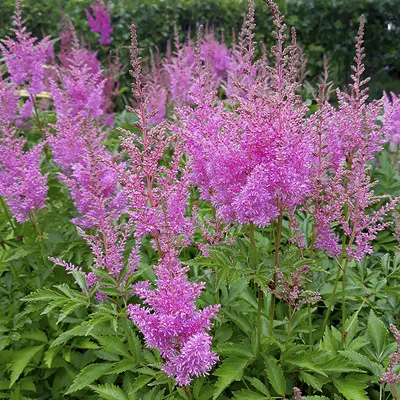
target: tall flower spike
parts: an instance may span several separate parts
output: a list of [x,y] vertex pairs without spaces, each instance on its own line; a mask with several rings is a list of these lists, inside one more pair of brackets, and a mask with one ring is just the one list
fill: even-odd
[[11,30],[15,33],[16,40],[9,37],[0,41],[0,50],[5,58],[7,69],[13,83],[17,85],[24,86],[28,93],[32,95],[37,95],[45,89],[45,84],[44,80],[45,74],[45,65],[49,57],[49,51],[52,47],[48,36],[40,41],[31,34],[26,28],[22,19],[21,6],[21,0],[16,0],[15,19],[16,28]]
[[[306,117],[309,108],[302,105],[296,92],[298,87],[294,72],[295,58],[295,45],[284,47],[284,28],[283,19],[274,7],[274,21],[277,28],[277,43],[275,47],[276,63],[275,68],[269,68],[274,76],[274,84],[268,96],[260,92],[260,81],[251,79],[241,82],[241,91],[247,95],[231,95],[235,102],[234,112],[227,112],[214,93],[197,97],[196,101],[198,105],[195,109],[186,107],[179,110],[181,124],[179,128],[180,135],[185,138],[187,152],[192,158],[193,181],[200,186],[201,198],[210,201],[216,209],[218,217],[225,222],[253,223],[260,226],[266,226],[285,212],[292,212],[302,203],[311,190],[312,140]],[[244,66],[251,62],[252,35],[248,33],[249,39],[240,38],[242,48],[248,43]],[[256,68],[257,63],[251,63],[247,69]],[[252,29],[253,24],[249,23],[245,31]],[[252,22],[252,11],[250,10],[248,19]]]
[[[135,229],[135,239],[138,244],[144,235],[150,234],[160,258],[154,269],[157,278],[154,289],[150,287],[150,282],[138,282],[132,291],[143,301],[143,305],[128,305],[128,316],[140,329],[148,346],[158,349],[165,361],[163,369],[166,374],[175,378],[178,385],[185,385],[190,383],[192,376],[206,375],[218,358],[211,350],[211,338],[207,331],[211,326],[211,319],[216,317],[219,306],[211,306],[201,310],[196,309],[196,301],[204,287],[204,283],[193,283],[189,281],[186,274],[189,268],[182,266],[178,258],[179,251],[189,243],[194,233],[191,219],[186,216],[188,193],[188,184],[187,171],[181,167],[182,143],[167,132],[168,124],[164,121],[149,129],[148,122],[155,114],[146,112],[150,93],[142,83],[141,64],[135,26],[131,26],[132,45],[130,50],[132,69],[130,73],[134,80],[132,90],[138,108],[126,107],[139,117],[135,125],[141,136],[122,130],[126,136],[122,143],[129,156],[130,170],[121,175],[121,182],[130,201],[130,217]],[[161,166],[160,161],[170,144],[174,144],[174,154],[168,167]]]
[[100,35],[99,43],[103,45],[111,45],[111,40],[110,36],[114,29],[111,26],[110,18],[109,5],[105,4],[102,0],[98,0],[98,1],[90,6],[93,12],[93,17],[87,9],[85,9],[91,31]]
[[[320,195],[318,204],[314,204],[317,234],[316,245],[319,249],[328,251],[329,255],[337,257],[340,255],[359,260],[373,251],[371,244],[379,232],[385,229],[392,223],[384,221],[384,217],[396,207],[398,199],[390,201],[378,211],[371,213],[368,209],[376,202],[368,173],[367,163],[374,158],[374,153],[380,151],[387,135],[388,126],[379,122],[382,106],[382,101],[366,102],[368,90],[365,86],[369,79],[362,79],[362,75],[365,70],[363,63],[364,55],[363,50],[364,18],[361,16],[357,40],[350,93],[346,93],[338,90],[339,107],[336,111],[325,104],[324,109],[329,113],[324,115],[324,125],[322,129],[323,140],[319,139],[316,153],[320,154],[324,145],[323,156],[326,160],[324,165],[320,164],[320,168],[325,168],[325,176],[331,177],[322,183],[322,175],[318,177]],[[339,237],[332,229],[333,223],[338,223],[343,233],[347,240],[340,245]]]
[[15,130],[8,125],[0,127],[0,196],[4,197],[15,219],[20,223],[24,222],[38,210],[45,207],[47,188],[46,184],[47,180],[47,175],[42,175],[40,168],[40,157],[44,142],[34,147],[26,152],[23,150],[25,142],[22,138],[18,138]]

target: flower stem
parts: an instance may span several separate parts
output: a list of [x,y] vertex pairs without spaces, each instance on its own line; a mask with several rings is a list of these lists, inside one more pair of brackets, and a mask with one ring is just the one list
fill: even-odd
[[310,348],[313,344],[313,333],[312,318],[311,309],[311,305],[309,302],[307,306],[308,308],[308,320],[309,338],[309,342]]
[[35,117],[37,124],[37,126],[43,139],[45,138],[45,135],[42,126],[39,116],[36,100],[34,96],[32,95],[30,95],[32,102],[34,110]]
[[336,293],[340,277],[340,273],[341,269],[338,265],[338,270],[336,276],[334,286],[331,295],[330,300],[321,329],[320,334],[320,338],[322,338],[324,334],[325,329],[333,306],[334,300]]
[[292,322],[292,307],[290,303],[289,303],[288,307],[289,307],[288,326],[287,338],[287,342],[289,342],[290,338]]
[[16,228],[13,223],[11,216],[4,201],[2,197],[0,197],[0,200],[6,216],[9,223],[14,233],[15,236],[16,234]]
[[[282,229],[283,215],[283,211],[281,208],[280,211],[277,222],[277,229],[275,237],[275,260],[274,258],[275,269],[279,267],[279,255],[280,241]],[[273,330],[273,326],[275,310],[275,303],[276,297],[274,293],[271,294],[269,313],[269,318],[268,335],[272,337]],[[276,286],[276,282],[277,276],[275,271],[272,286],[273,291]],[[280,204],[278,200],[278,207]]]
[[346,256],[346,260],[343,268],[342,285],[342,336],[341,340],[340,349],[343,349],[345,339],[347,335],[346,324],[346,287],[347,271],[348,259]]

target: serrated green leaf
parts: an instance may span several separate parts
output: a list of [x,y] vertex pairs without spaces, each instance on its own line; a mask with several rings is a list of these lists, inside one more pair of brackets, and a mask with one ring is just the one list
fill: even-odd
[[233,356],[245,358],[253,358],[254,354],[252,353],[251,349],[243,345],[229,342],[218,345],[216,348],[216,352],[221,355],[226,356]]
[[215,371],[213,375],[218,376],[218,380],[215,385],[215,389],[213,397],[214,400],[222,393],[224,389],[228,387],[233,381],[238,381],[242,379],[243,372],[247,365],[248,360],[237,357],[225,359],[220,367]]
[[35,292],[23,298],[22,300],[27,302],[36,301],[43,301],[47,302],[55,300],[59,300],[64,299],[65,301],[65,296],[62,295],[53,290],[49,289],[40,289]]
[[250,390],[243,389],[243,390],[234,392],[234,397],[232,398],[239,400],[265,400],[269,398],[263,395],[257,393]]
[[368,332],[372,343],[375,349],[378,356],[382,355],[386,342],[387,334],[388,334],[387,330],[383,322],[376,316],[372,310],[371,310],[368,321]]
[[270,397],[270,393],[268,389],[264,384],[264,383],[259,380],[258,378],[252,377],[246,377],[246,379],[250,382],[253,387],[269,398]]
[[369,385],[363,381],[356,380],[349,377],[342,379],[333,379],[334,384],[340,393],[344,395],[347,400],[368,400],[368,397],[366,393],[365,389]]
[[48,342],[48,339],[44,331],[38,330],[29,330],[27,331],[23,331],[21,334],[21,339],[27,339],[41,342],[46,343]]
[[64,343],[70,339],[76,336],[86,336],[88,332],[89,332],[91,328],[87,326],[85,326],[79,325],[67,331],[62,333],[59,337],[54,340],[50,346],[50,347],[54,347],[60,344]]
[[108,352],[119,355],[124,357],[129,355],[128,349],[127,345],[122,342],[118,337],[112,336],[97,336],[93,336],[107,352]]
[[64,306],[60,312],[59,317],[56,323],[58,324],[62,321],[69,315],[73,312],[80,307],[84,305],[79,301],[71,300],[73,301],[70,301]]
[[306,372],[302,371],[300,371],[299,376],[300,380],[307,384],[308,385],[319,391],[322,391],[322,386],[319,380],[314,376]]
[[134,384],[130,386],[129,396],[134,393],[135,393],[154,379],[152,376],[140,375],[135,379],[135,380]]
[[128,400],[128,398],[122,389],[112,384],[106,384],[102,385],[91,385],[90,388],[94,391],[102,398],[108,400]]
[[265,364],[267,376],[271,385],[276,392],[280,395],[284,396],[286,389],[286,382],[283,373],[282,368],[278,361],[272,357],[267,357],[269,358],[265,358]]
[[44,361],[47,368],[51,368],[52,363],[54,358],[60,350],[63,347],[60,345],[48,349],[45,353],[44,356]]
[[22,349],[14,353],[13,358],[11,363],[11,367],[10,388],[15,383],[25,368],[36,354],[45,346],[40,344],[40,346],[36,346]]
[[129,370],[133,371],[137,365],[137,362],[133,360],[130,358],[125,358],[120,361],[114,365],[110,371],[109,370],[108,374],[119,374],[123,372],[125,372]]
[[69,388],[66,394],[69,394],[84,388],[91,384],[91,383],[99,378],[104,374],[110,370],[113,365],[112,363],[98,363],[96,364],[91,364],[82,369],[80,373],[76,376],[72,384]]
[[367,357],[361,354],[351,350],[346,350],[341,352],[344,356],[354,361],[361,366],[364,366],[376,376],[380,377],[381,376],[383,372],[383,368],[377,363],[372,361]]

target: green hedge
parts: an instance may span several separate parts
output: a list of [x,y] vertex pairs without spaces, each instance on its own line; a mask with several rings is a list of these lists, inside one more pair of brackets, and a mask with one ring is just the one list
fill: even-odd
[[[400,92],[400,14],[398,10],[398,0],[280,0],[278,4],[287,17],[287,24],[296,26],[300,43],[304,48],[308,59],[309,79],[314,80],[321,71],[323,54],[328,56],[332,78],[338,85],[348,82],[351,64],[354,51],[354,39],[357,31],[360,13],[364,13],[366,20],[366,31],[367,71],[372,77],[372,95],[378,97],[384,89]],[[167,40],[173,36],[173,28],[175,21],[183,34],[190,26],[193,32],[199,24],[207,22],[214,25],[216,29],[224,32],[227,42],[231,41],[231,28],[239,29],[247,9],[247,0],[115,0],[111,6],[112,24],[115,29],[113,33],[113,50],[118,49],[124,61],[128,61],[126,47],[129,43],[129,25],[134,22],[137,27],[141,46],[146,50],[156,45],[165,51]],[[29,27],[36,35],[41,36],[45,33],[56,37],[60,27],[61,7],[71,18],[77,30],[96,47],[96,37],[90,31],[83,8],[89,8],[91,2],[86,0],[73,0],[61,2],[57,0],[23,0],[23,12]],[[266,5],[260,0],[256,0],[256,39],[271,44],[271,23]],[[4,37],[11,25],[14,2],[10,0],[3,0],[0,16],[0,36]],[[392,24],[393,28],[389,31],[388,24]]]

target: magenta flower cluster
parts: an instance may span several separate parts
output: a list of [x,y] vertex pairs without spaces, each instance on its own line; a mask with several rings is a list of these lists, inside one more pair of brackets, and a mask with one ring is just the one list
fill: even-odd
[[0,196],[5,199],[15,219],[20,223],[25,222],[36,210],[44,208],[46,199],[47,189],[47,175],[42,175],[39,165],[41,158],[41,154],[44,143],[37,145],[28,151],[24,151],[24,147],[26,143],[24,139],[19,137],[15,129],[10,126],[0,125]]
[[24,26],[22,21],[20,0],[16,0],[16,4],[15,23],[16,27],[13,31],[16,37],[15,39],[8,37],[0,42],[0,50],[5,58],[7,69],[12,81],[16,85],[24,85],[26,91],[32,95],[37,95],[45,89],[45,67],[47,60],[53,56],[53,49],[48,36],[40,41],[29,33]]
[[114,29],[111,26],[110,18],[109,5],[105,4],[102,0],[98,0],[97,3],[92,4],[91,8],[93,12],[93,16],[88,10],[85,10],[91,31],[100,35],[99,43],[103,45],[111,45],[111,40],[110,36]]

